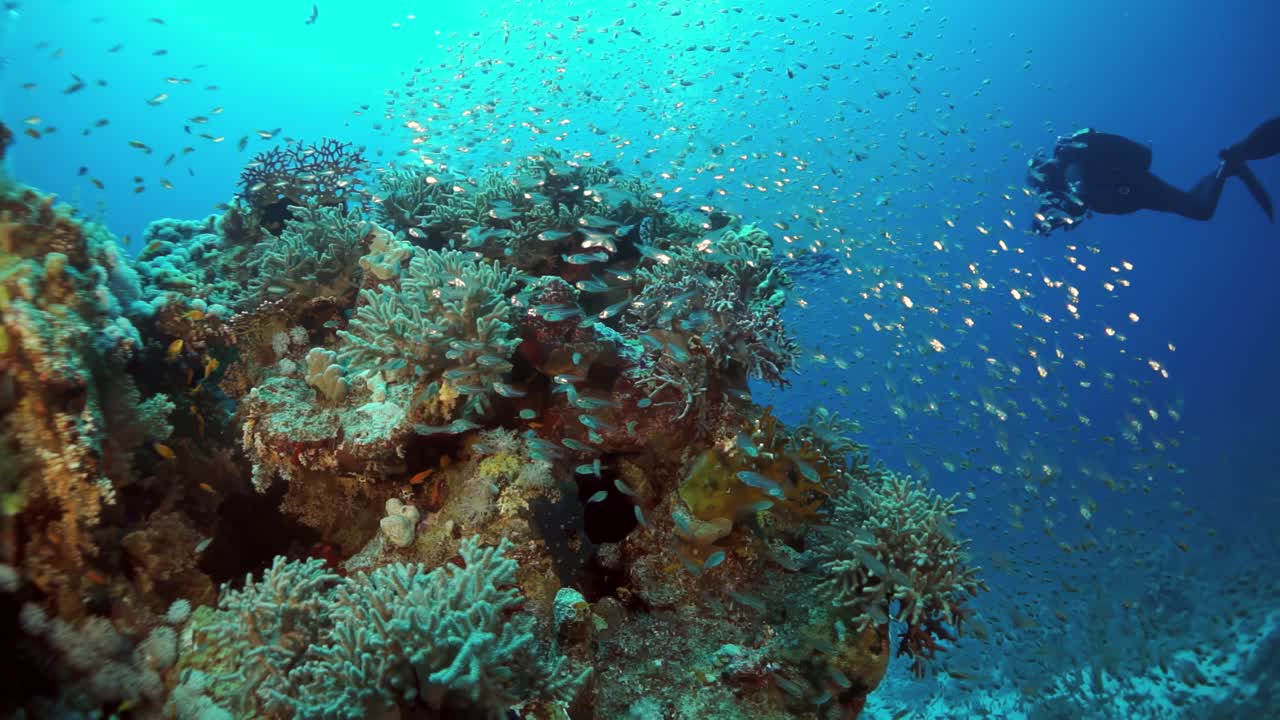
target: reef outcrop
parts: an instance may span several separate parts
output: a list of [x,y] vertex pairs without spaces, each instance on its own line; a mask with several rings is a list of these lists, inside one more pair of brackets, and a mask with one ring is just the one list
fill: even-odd
[[[363,158],[345,144],[287,148],[247,169],[240,195],[220,217],[153,223],[140,256],[127,259],[106,231],[29,189],[0,196],[0,502],[0,566],[10,570],[5,592],[29,621],[15,651],[57,660],[28,668],[6,709],[131,710],[173,717],[499,717],[516,707],[524,718],[856,716],[897,650],[919,671],[964,628],[968,599],[984,588],[952,526],[956,503],[871,462],[852,423],[819,407],[793,428],[751,400],[750,380],[784,386],[798,350],[781,317],[792,284],[764,230],[721,213],[675,212],[643,184],[587,159],[544,150],[507,170],[470,178],[424,169],[388,169],[363,192]],[[117,680],[84,665],[83,646],[103,639]]]

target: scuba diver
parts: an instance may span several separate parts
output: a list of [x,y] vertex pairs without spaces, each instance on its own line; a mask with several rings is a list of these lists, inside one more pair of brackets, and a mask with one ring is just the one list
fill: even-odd
[[1186,192],[1174,187],[1150,172],[1152,152],[1149,147],[1124,137],[1086,129],[1058,139],[1051,159],[1039,153],[1028,163],[1028,182],[1038,195],[1040,206],[1034,216],[1031,231],[1040,235],[1048,235],[1058,228],[1074,229],[1089,213],[1126,214],[1145,209],[1174,213],[1194,220],[1208,220],[1213,216],[1226,180],[1232,177],[1239,177],[1267,216],[1274,222],[1274,211],[1270,196],[1245,162],[1280,155],[1280,116],[1258,125],[1243,141],[1219,151],[1219,166]]

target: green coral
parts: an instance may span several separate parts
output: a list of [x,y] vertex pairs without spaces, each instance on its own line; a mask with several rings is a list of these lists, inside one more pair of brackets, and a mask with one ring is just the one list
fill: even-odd
[[981,568],[971,567],[963,542],[954,538],[952,518],[964,511],[956,507],[955,498],[943,498],[905,477],[884,471],[862,471],[831,497],[829,523],[819,530],[815,552],[823,579],[819,591],[849,616],[859,629],[886,624],[891,619],[905,625],[897,652],[913,657],[913,671],[920,676],[938,649],[937,640],[951,640],[968,614],[966,599],[987,588],[978,575]]
[[518,475],[524,462],[517,454],[503,453],[484,458],[478,465],[478,478],[487,481],[493,481],[511,479]]
[[270,237],[257,245],[250,260],[254,275],[249,284],[250,299],[258,301],[288,297],[306,299],[322,297],[341,297],[358,283],[358,263],[365,251],[366,239],[373,230],[373,225],[365,221],[359,212],[346,212],[336,207],[291,206],[292,219],[287,221],[279,238]]
[[361,290],[359,307],[348,329],[338,333],[343,342],[338,351],[340,360],[351,369],[381,371],[386,379],[425,379],[429,390],[421,400],[428,401],[439,391],[441,378],[468,399],[462,409],[462,416],[485,413],[493,387],[511,367],[508,359],[520,341],[515,329],[516,309],[506,295],[514,288],[514,272],[495,262],[479,260],[472,254],[454,250],[416,250],[398,287],[383,286],[377,290]]
[[518,611],[524,600],[514,583],[518,564],[506,555],[512,547],[509,540],[485,549],[474,536],[463,541],[459,551],[465,567],[448,564],[428,572],[422,565],[397,563],[344,579],[325,571],[318,559],[304,562],[277,560],[260,581],[249,580],[241,591],[225,590],[216,614],[206,625],[205,640],[220,649],[215,658],[236,657],[236,666],[195,668],[215,676],[207,686],[238,717],[258,717],[270,713],[310,718],[375,718],[398,705],[427,707],[434,716],[460,712],[472,717],[502,718],[510,707],[532,700],[570,701],[589,672],[571,673],[563,656],[546,657],[538,648],[532,630],[532,616]]
[[[798,349],[794,340],[785,330],[780,316],[792,281],[782,269],[773,266],[771,240],[766,232],[753,226],[723,229],[719,234],[681,242],[671,241],[661,255],[637,268],[635,275],[641,289],[626,311],[626,322],[636,334],[655,331],[675,334],[681,341],[652,341],[651,352],[684,364],[690,339],[695,339],[709,357],[714,358],[717,370],[740,382],[750,376],[783,386],[785,373],[793,366]],[[655,358],[649,364],[660,369],[665,363]]]

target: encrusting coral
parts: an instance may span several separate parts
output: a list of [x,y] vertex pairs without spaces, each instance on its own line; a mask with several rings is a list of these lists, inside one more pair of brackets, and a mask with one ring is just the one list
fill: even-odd
[[[366,214],[360,151],[332,141],[313,148],[295,143],[247,169],[240,195],[218,217],[153,222],[138,259],[126,260],[106,234],[28,190],[0,198],[0,392],[6,454],[0,457],[0,563],[20,563],[12,585],[68,624],[103,615],[131,639],[165,626],[167,603],[184,598],[199,607],[182,619],[174,662],[151,665],[145,688],[118,697],[136,711],[182,718],[501,717],[517,706],[526,719],[623,717],[639,708],[676,717],[831,717],[856,715],[889,664],[891,619],[907,628],[896,644],[918,671],[957,635],[982,584],[953,534],[954,502],[869,464],[852,423],[820,408],[793,429],[750,400],[750,379],[785,386],[798,348],[781,321],[791,280],[774,261],[770,235],[721,212],[679,212],[615,168],[548,149],[473,179],[442,168],[383,169],[377,210]],[[66,705],[88,713],[94,701],[81,692]],[[803,595],[831,600],[798,609],[790,599]],[[46,641],[38,628],[23,641],[34,648]]]

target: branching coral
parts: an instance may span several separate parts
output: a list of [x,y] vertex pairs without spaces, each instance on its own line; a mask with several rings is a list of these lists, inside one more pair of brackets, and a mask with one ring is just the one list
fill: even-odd
[[508,360],[520,340],[514,333],[515,309],[506,295],[514,288],[514,273],[493,262],[476,260],[473,254],[453,250],[437,251],[416,250],[398,289],[384,286],[377,291],[361,291],[361,302],[348,330],[340,331],[339,356],[349,369],[381,371],[386,378],[416,380],[423,378],[437,387],[429,395],[437,394],[440,380],[446,381],[459,393],[468,397],[462,409],[462,416],[484,413],[490,394],[511,366]]
[[[217,645],[220,657],[208,657],[209,666],[202,668],[214,677],[213,699],[226,704],[238,717],[259,716],[261,708],[287,705],[282,699],[292,691],[289,674],[332,627],[332,619],[328,612],[331,597],[341,578],[325,570],[323,562],[316,559],[299,562],[278,557],[257,581],[250,575],[241,589],[223,588],[216,612],[211,616],[200,617],[196,629],[203,643]],[[186,665],[199,664],[199,659],[185,658]]]
[[816,551],[821,573],[827,576],[820,590],[837,605],[849,613],[859,628],[882,625],[892,619],[905,625],[897,651],[913,658],[912,670],[922,676],[938,648],[938,640],[953,640],[952,629],[958,631],[968,614],[964,603],[986,587],[979,576],[979,568],[971,567],[963,543],[953,536],[952,517],[963,511],[956,507],[954,498],[942,498],[908,479],[888,472],[866,472],[850,478],[845,488],[831,497],[829,524],[819,529]]
[[466,567],[447,565],[429,572],[417,565],[391,565],[357,577],[337,592],[333,602],[334,628],[323,645],[314,649],[314,657],[291,674],[300,689],[299,709],[307,716],[352,717],[399,702],[420,703],[438,713],[468,708],[485,717],[503,717],[509,707],[535,697],[568,701],[586,678],[587,672],[569,673],[562,657],[546,661],[539,658],[527,613],[507,617],[523,603],[519,591],[513,588],[517,563],[504,555],[511,547],[506,541],[495,548],[482,548],[473,536],[459,550]]
[[543,197],[555,212],[562,206],[573,208],[579,205],[585,197],[582,191],[589,186],[606,184],[612,175],[608,167],[583,163],[576,160],[567,160],[553,147],[543,147],[539,152],[522,158],[516,169],[516,176],[520,184],[530,186]]
[[300,205],[310,201],[317,205],[336,205],[353,197],[359,197],[362,191],[360,174],[368,167],[362,149],[334,139],[325,139],[315,145],[304,145],[300,141],[259,153],[243,171],[240,178],[242,196],[255,208],[261,209],[282,200],[288,200],[290,205]]
[[450,204],[450,196],[454,193],[452,182],[444,182],[424,168],[401,169],[384,170],[378,177],[381,202],[377,205],[378,218],[383,224],[399,232],[414,230],[419,233],[434,225],[442,224],[446,221],[439,208]]
[[509,542],[485,549],[474,536],[464,541],[459,551],[464,567],[448,564],[430,571],[417,564],[390,564],[345,580],[324,571],[316,559],[305,563],[277,561],[260,582],[249,581],[243,590],[226,590],[215,615],[204,623],[209,638],[232,650],[238,666],[213,673],[215,700],[232,704],[236,716],[259,715],[263,710],[311,718],[374,718],[395,705],[423,707],[430,713],[470,712],[477,717],[503,717],[509,707],[533,699],[569,701],[587,676],[587,671],[570,672],[563,657],[544,658],[531,631],[532,616],[518,611],[524,600],[514,585],[517,563],[508,557]]
[[255,272],[249,284],[250,298],[257,301],[287,297],[308,300],[327,297],[340,298],[359,284],[358,261],[363,255],[374,226],[364,221],[359,211],[346,212],[338,208],[310,206],[290,206],[291,219],[286,220],[280,238],[270,237],[257,245],[249,262]]
[[785,331],[780,314],[790,282],[784,271],[772,266],[772,245],[766,232],[750,226],[724,230],[717,235],[684,242],[672,241],[664,251],[650,251],[651,260],[636,269],[639,292],[627,308],[623,318],[636,334],[648,334],[651,352],[672,355],[681,363],[693,341],[716,362],[717,369],[739,383],[750,376],[778,384],[785,384],[784,374],[792,367],[798,349],[794,341]]

